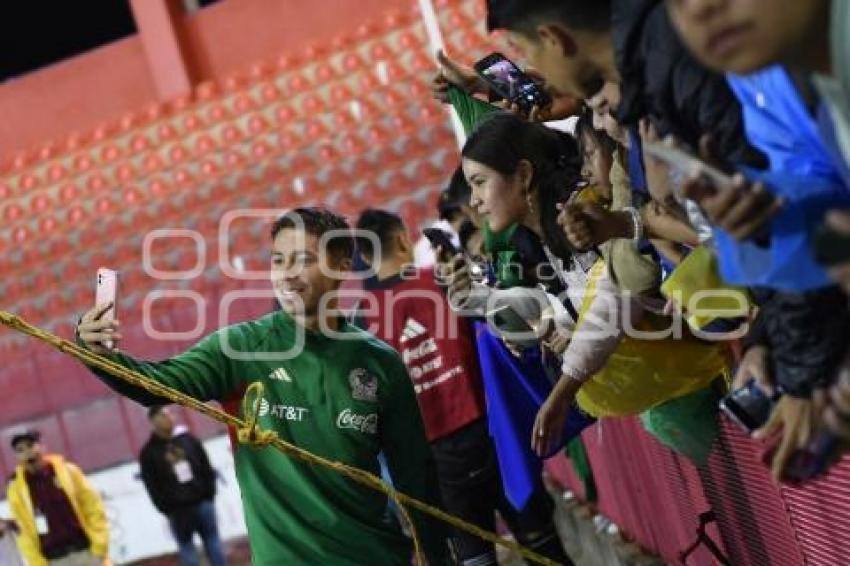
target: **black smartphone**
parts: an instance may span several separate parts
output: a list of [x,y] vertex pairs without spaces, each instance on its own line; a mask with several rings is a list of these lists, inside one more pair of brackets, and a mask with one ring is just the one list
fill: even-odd
[[756,385],[755,381],[750,381],[744,386],[730,393],[720,401],[720,409],[734,422],[749,434],[761,428],[768,420],[775,404],[776,399],[768,396]]
[[850,262],[850,236],[842,234],[825,225],[821,225],[815,232],[812,244],[816,260],[825,267],[832,267],[844,263]]
[[434,248],[442,248],[443,252],[453,257],[462,251],[456,246],[452,240],[452,236],[447,232],[438,228],[425,228],[422,233],[429,241]]
[[548,106],[551,102],[551,98],[531,77],[526,74],[515,64],[501,53],[495,52],[477,62],[474,67],[476,72],[489,84],[495,93],[507,100],[518,105],[527,114],[534,106],[543,107]]

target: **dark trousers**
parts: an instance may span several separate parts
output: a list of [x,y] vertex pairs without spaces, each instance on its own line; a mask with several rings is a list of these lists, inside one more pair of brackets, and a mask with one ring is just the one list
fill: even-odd
[[[519,543],[562,564],[573,564],[564,550],[554,524],[554,503],[541,480],[524,508],[516,511],[505,495],[496,454],[484,420],[479,420],[448,436],[431,443],[437,465],[444,506],[449,513],[490,532],[496,531],[495,512],[498,511]],[[468,533],[457,531],[454,537],[456,553],[460,564],[467,566],[482,566],[496,563],[496,553],[492,544]]]
[[193,507],[179,510],[168,516],[171,529],[179,548],[179,556],[182,566],[198,566],[199,562],[193,539],[194,534],[198,533],[203,542],[210,566],[227,566],[218,529],[214,504],[211,500],[206,500]]

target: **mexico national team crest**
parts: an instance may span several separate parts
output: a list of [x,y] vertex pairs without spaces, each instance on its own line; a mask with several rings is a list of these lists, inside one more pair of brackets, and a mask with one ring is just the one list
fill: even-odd
[[362,401],[373,402],[377,402],[378,381],[376,376],[363,368],[358,368],[351,371],[349,375],[349,380],[353,399]]

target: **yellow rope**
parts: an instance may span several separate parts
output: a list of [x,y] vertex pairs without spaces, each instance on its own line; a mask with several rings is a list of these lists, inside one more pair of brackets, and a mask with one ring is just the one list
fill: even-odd
[[529,561],[548,566],[558,566],[556,562],[518,544],[478,527],[419,500],[397,491],[378,477],[362,469],[322,457],[279,438],[274,431],[262,430],[256,425],[263,388],[262,382],[255,382],[250,385],[243,399],[242,411],[245,421],[202,402],[186,394],[157,382],[72,342],[61,338],[29,324],[19,317],[5,311],[0,311],[0,323],[44,342],[91,367],[95,367],[146,391],[152,394],[193,409],[206,416],[235,429],[240,442],[259,447],[271,446],[288,455],[310,464],[332,469],[356,482],[384,493],[396,503],[413,539],[416,558],[420,565],[425,563],[420,541],[407,508],[412,508],[491,543],[510,549]]

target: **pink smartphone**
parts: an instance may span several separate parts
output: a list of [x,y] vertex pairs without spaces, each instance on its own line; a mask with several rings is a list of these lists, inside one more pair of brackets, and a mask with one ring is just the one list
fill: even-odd
[[[108,303],[112,303],[112,307],[101,316],[100,320],[115,320],[117,316],[117,312],[118,272],[107,268],[99,268],[97,272],[96,297],[95,304],[100,305]],[[113,348],[114,344],[111,340],[104,342],[104,346],[109,349]]]

